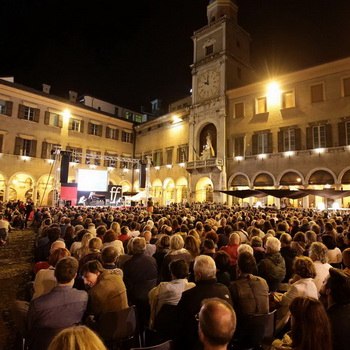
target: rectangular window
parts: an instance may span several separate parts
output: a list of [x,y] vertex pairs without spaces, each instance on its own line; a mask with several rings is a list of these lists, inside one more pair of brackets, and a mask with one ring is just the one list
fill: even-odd
[[345,124],[346,136],[346,143],[347,141],[346,145],[350,145],[350,122],[346,122]]
[[153,160],[154,166],[162,166],[163,164],[163,153],[160,149],[159,151],[155,151],[153,156]]
[[36,157],[36,151],[37,141],[35,140],[28,139],[17,137],[16,136],[15,143],[15,147],[14,154],[17,155],[23,156]]
[[267,104],[266,97],[261,97],[256,99],[256,114],[266,113],[267,111]]
[[178,147],[178,154],[177,163],[184,163],[188,161],[188,147],[187,145],[183,145]]
[[50,113],[49,121],[49,125],[56,126],[56,127],[60,127],[61,125],[61,116],[58,114],[54,113]]
[[24,156],[30,156],[31,154],[31,146],[32,140],[24,139],[23,140],[21,152],[21,155]]
[[6,114],[6,101],[2,100],[0,100],[0,114]]
[[344,78],[343,81],[343,92],[344,96],[350,96],[350,78]]
[[242,136],[243,137],[238,137],[234,138],[234,157],[240,157],[244,156],[245,152],[244,151],[244,137]]
[[208,45],[210,46],[206,46],[205,49],[205,54],[208,55],[212,54],[214,52],[213,45]]
[[311,86],[311,101],[312,103],[324,101],[324,96],[323,83]]
[[24,107],[24,112],[23,119],[29,120],[30,121],[34,121],[35,110],[36,109],[31,107],[25,106]]
[[77,119],[74,119],[74,117],[71,121],[71,130],[75,131],[80,132],[81,124],[81,120]]
[[282,93],[282,109],[289,108],[295,107],[295,102],[294,91],[292,90],[288,91],[286,91]]
[[167,149],[166,152],[166,164],[172,164],[173,162],[173,148],[169,149]]
[[109,167],[117,167],[117,158],[116,160],[117,155],[113,155],[106,153],[105,152],[105,156],[107,157],[109,157],[104,159],[104,166]]
[[122,134],[122,140],[123,142],[132,143],[132,133],[130,132],[123,131]]
[[48,143],[44,141],[42,144],[42,158],[45,159],[55,159],[56,156],[55,151],[56,153],[59,148],[59,145],[57,144]]
[[237,102],[234,106],[234,118],[239,118],[244,117],[244,103],[242,102],[238,103]]
[[69,160],[70,162],[81,163],[82,159],[81,160],[82,148],[79,148],[67,146],[66,149],[66,151],[71,151],[70,160]]
[[318,125],[320,126],[315,126],[312,128],[313,136],[313,147],[316,148],[322,148],[326,147],[326,129],[325,125]]
[[115,139],[117,138],[116,134],[117,136],[117,129],[109,128],[109,138],[111,139]]
[[101,162],[101,160],[99,156],[101,155],[101,152],[87,149],[87,155],[85,161],[86,164],[90,164],[99,166]]
[[135,119],[134,117],[135,120],[134,121],[138,123],[142,123],[142,115],[135,115]]
[[95,124],[92,124],[91,127],[91,134],[97,136],[98,136],[99,132],[99,125]]
[[294,129],[291,129],[283,131],[283,150],[284,152],[291,151],[295,151],[295,131]]
[[257,139],[258,145],[257,143],[258,149],[258,154],[263,154],[268,153],[268,134],[264,133],[266,134],[259,134],[257,135]]

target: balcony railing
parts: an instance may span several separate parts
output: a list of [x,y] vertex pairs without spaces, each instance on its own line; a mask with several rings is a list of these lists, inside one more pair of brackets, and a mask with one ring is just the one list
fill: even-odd
[[221,172],[224,162],[222,158],[209,158],[211,159],[203,160],[198,160],[186,163],[186,170],[191,173],[197,172],[198,173],[217,172]]

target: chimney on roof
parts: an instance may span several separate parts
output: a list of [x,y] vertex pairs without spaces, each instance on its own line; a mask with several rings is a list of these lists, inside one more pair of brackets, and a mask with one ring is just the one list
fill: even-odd
[[42,85],[42,89],[44,93],[50,94],[50,92],[51,86],[47,84],[43,83]]
[[77,98],[77,92],[73,91],[70,90],[69,93],[69,100],[72,102],[76,102]]

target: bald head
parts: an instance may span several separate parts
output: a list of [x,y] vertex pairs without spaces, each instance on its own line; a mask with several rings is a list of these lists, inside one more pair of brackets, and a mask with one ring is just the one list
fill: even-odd
[[201,341],[204,345],[208,344],[211,348],[215,348],[219,349],[223,347],[225,348],[233,336],[236,326],[236,315],[231,305],[222,299],[216,298],[212,298],[203,300],[201,309],[199,315],[199,336]]
[[55,249],[62,248],[66,248],[66,245],[64,241],[56,241],[52,243],[51,246],[50,251],[50,255]]

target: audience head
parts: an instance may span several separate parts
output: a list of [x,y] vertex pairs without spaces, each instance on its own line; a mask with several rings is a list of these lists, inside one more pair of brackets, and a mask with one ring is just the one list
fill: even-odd
[[216,267],[215,262],[211,257],[204,255],[200,255],[195,258],[194,267],[195,280],[197,281],[202,280],[207,280],[211,279],[216,278]]
[[280,237],[281,246],[285,247],[290,245],[292,240],[292,237],[287,233],[283,233]]
[[234,232],[229,236],[229,245],[236,245],[240,243],[240,237],[238,233]]
[[251,274],[255,272],[256,272],[257,268],[256,261],[253,255],[254,254],[252,254],[248,252],[242,252],[238,257],[238,266],[240,270],[242,273]]
[[244,252],[247,252],[253,255],[254,255],[254,251],[252,247],[250,245],[246,244],[242,244],[238,247],[237,251],[238,255],[239,255]]
[[204,299],[199,314],[199,335],[200,341],[204,344],[208,344],[212,348],[227,346],[233,336],[236,326],[236,316],[234,311],[230,304],[223,300],[218,298]]
[[169,267],[171,274],[173,277],[173,279],[181,279],[188,278],[189,269],[188,264],[182,259],[178,259],[180,260],[174,260],[170,262]]
[[309,250],[309,257],[314,261],[318,261],[322,263],[322,264],[327,263],[328,258],[327,257],[327,248],[323,243],[317,242],[313,242],[310,247]]
[[332,268],[329,271],[329,275],[326,281],[326,293],[330,295],[333,303],[340,304],[350,304],[350,275],[338,269]]
[[56,242],[55,240],[52,244],[51,243],[50,254],[53,253],[54,250],[60,248],[66,248],[66,245],[64,241],[58,240]]
[[60,237],[61,232],[59,228],[60,227],[49,227],[47,230],[47,236],[50,242],[54,242],[58,240]]
[[219,250],[221,251],[216,252],[214,256],[214,260],[216,265],[217,270],[221,272],[227,272],[230,267],[230,257],[225,251]]
[[107,246],[102,250],[101,257],[103,263],[107,264],[111,264],[116,262],[118,255],[118,249],[114,246]]
[[55,337],[49,346],[48,350],[61,350],[65,349],[74,350],[107,350],[103,343],[101,339],[89,328],[85,326],[75,326],[63,330],[57,335]]
[[61,259],[56,263],[54,274],[56,278],[58,284],[67,284],[71,282],[76,276],[78,269],[79,264],[77,260],[75,258],[71,257],[68,256]]
[[89,244],[88,246],[91,251],[98,251],[100,250],[102,246],[102,242],[100,238],[96,237],[92,238],[89,242]]
[[350,268],[350,248],[346,248],[342,253],[342,257],[343,263],[345,266],[345,267]]
[[146,242],[144,238],[142,237],[136,237],[132,240],[131,244],[131,248],[133,256],[134,255],[140,254],[144,254],[146,250]]
[[91,260],[93,261],[89,261],[83,265],[80,271],[81,275],[83,276],[84,282],[87,285],[91,287],[95,286],[98,282],[98,278],[104,271],[102,264],[99,261],[95,260]]
[[273,237],[268,237],[266,243],[266,247],[267,253],[276,253],[280,251],[281,245],[280,241],[277,238]]
[[294,349],[327,350],[332,349],[330,324],[325,310],[321,302],[316,299],[308,297],[295,297],[290,305],[291,319],[291,328],[292,348]]
[[294,273],[302,278],[315,278],[316,274],[316,272],[315,267],[313,262],[310,258],[303,256],[299,256],[301,257],[296,257],[293,262],[293,267]]
[[70,256],[70,252],[65,248],[57,248],[51,253],[49,257],[48,262],[51,266],[55,267],[58,261],[63,258],[66,257]]
[[184,246],[184,241],[181,235],[177,234],[176,234],[172,236],[171,235],[170,242],[170,249],[173,250],[178,250],[183,248]]

